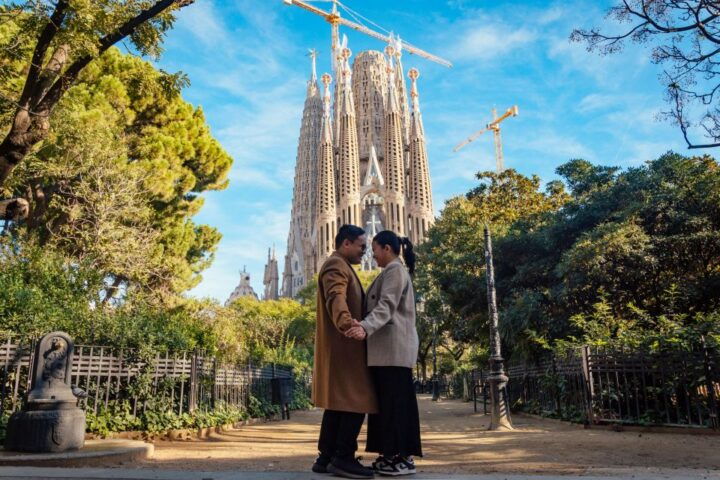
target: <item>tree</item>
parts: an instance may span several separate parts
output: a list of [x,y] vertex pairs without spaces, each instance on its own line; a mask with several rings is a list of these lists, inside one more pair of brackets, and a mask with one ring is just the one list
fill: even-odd
[[[597,51],[602,54],[613,54],[621,51],[626,41],[653,45],[652,57],[653,63],[665,65],[661,78],[666,90],[666,99],[671,109],[661,114],[679,127],[689,148],[720,147],[720,107],[718,98],[720,86],[720,63],[717,58],[720,53],[720,4],[713,0],[622,0],[609,9],[607,16],[621,25],[620,33],[602,33],[597,27],[587,30],[575,29],[569,38],[576,42],[585,42],[589,51]],[[697,129],[711,142],[699,143],[691,138]]]
[[[4,99],[3,107],[12,109],[9,130],[0,143],[0,188],[4,185],[14,168],[22,162],[37,144],[46,138],[50,130],[51,114],[62,98],[75,83],[89,64],[119,42],[127,38],[140,54],[159,55],[161,42],[165,33],[173,26],[175,11],[192,3],[195,0],[106,0],[84,1],[58,0],[52,2],[43,0],[23,1],[0,6],[0,17],[3,23],[12,22],[18,26],[18,34],[1,45],[2,49],[22,61],[22,89],[18,97]],[[16,81],[17,72],[12,68],[1,68],[0,82]],[[168,80],[177,83],[178,77],[168,76]]]
[[25,197],[31,206],[25,228],[43,244],[54,244],[76,258],[88,259],[109,278],[112,293],[129,284],[171,292],[182,292],[200,282],[200,273],[211,263],[220,235],[213,227],[194,224],[191,219],[202,207],[202,191],[224,189],[232,160],[212,136],[201,110],[185,102],[178,91],[166,89],[164,74],[145,61],[112,48],[84,70],[76,84],[69,89],[52,114],[53,122],[39,149],[29,154],[6,184],[6,190],[13,195]]
[[[448,201],[440,216],[430,230],[426,241],[418,249],[418,271],[416,277],[417,290],[426,302],[426,315],[438,322],[439,339],[447,335],[447,342],[440,342],[457,352],[458,344],[470,344],[486,340],[488,333],[484,251],[483,227],[487,222],[491,227],[499,251],[502,237],[517,229],[521,219],[532,219],[557,210],[570,199],[560,182],[550,182],[543,193],[540,187],[540,178],[536,176],[528,178],[509,168],[500,174],[493,172],[481,172],[477,176],[481,183],[465,196],[456,197]],[[496,265],[498,281],[498,296],[502,299],[508,294],[501,281],[504,269],[498,252]],[[512,265],[517,259],[510,255],[507,264]],[[420,331],[431,332],[428,326]]]

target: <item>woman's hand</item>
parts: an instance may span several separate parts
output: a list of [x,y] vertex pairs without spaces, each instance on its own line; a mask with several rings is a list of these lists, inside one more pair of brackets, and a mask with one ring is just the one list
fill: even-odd
[[366,338],[367,334],[365,330],[360,323],[356,319],[352,319],[352,327],[345,331],[345,336],[356,340],[363,340]]

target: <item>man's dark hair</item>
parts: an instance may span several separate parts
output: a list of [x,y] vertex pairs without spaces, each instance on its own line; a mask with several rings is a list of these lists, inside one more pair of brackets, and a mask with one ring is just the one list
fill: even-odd
[[353,243],[357,238],[367,233],[363,229],[357,226],[353,225],[346,224],[346,225],[341,226],[335,238],[335,249],[339,249],[342,244],[344,240],[348,240]]

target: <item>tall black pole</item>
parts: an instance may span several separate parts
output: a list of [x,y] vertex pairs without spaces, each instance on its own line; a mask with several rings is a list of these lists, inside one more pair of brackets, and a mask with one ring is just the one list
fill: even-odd
[[436,349],[437,345],[437,320],[434,316],[432,321],[433,329],[433,341],[432,345],[433,351],[433,365],[432,388],[432,401],[438,401],[440,393],[439,390],[439,384],[437,374],[437,353]]
[[509,406],[506,390],[508,379],[504,371],[504,360],[501,354],[501,344],[498,329],[498,319],[491,237],[487,224],[484,228],[487,290],[490,330],[490,339],[491,355],[489,359],[490,373],[488,380],[490,385],[491,409],[491,422],[488,430],[507,429],[513,429],[510,417]]

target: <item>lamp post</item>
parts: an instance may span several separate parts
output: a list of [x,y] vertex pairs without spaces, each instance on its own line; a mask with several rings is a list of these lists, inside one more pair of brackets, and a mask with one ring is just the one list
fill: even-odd
[[504,360],[501,354],[501,344],[498,329],[498,318],[491,239],[488,227],[486,224],[484,230],[488,306],[490,325],[490,337],[491,355],[489,359],[490,373],[488,380],[490,386],[491,408],[491,421],[488,430],[513,430],[510,416],[506,387],[508,379],[504,371]]
[[432,320],[433,334],[432,346],[433,362],[432,390],[432,401],[438,401],[440,393],[439,390],[439,384],[437,374],[437,353],[436,349],[437,345],[437,319],[434,315]]

